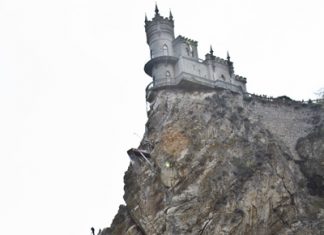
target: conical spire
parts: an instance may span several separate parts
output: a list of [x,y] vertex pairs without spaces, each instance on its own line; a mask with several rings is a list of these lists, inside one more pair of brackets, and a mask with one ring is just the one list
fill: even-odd
[[169,15],[169,20],[173,20],[173,16],[170,8]]
[[155,15],[159,15],[159,10],[156,2],[155,4]]
[[233,62],[230,60],[230,56],[228,50],[227,53],[227,62],[229,66],[229,72],[231,77],[234,73],[234,69]]
[[212,56],[214,52],[212,46],[213,45],[210,45],[210,53]]
[[145,23],[149,22],[148,21],[147,14],[145,12]]

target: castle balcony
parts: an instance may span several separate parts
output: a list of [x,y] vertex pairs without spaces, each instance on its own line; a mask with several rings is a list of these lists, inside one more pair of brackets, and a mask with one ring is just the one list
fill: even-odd
[[171,56],[158,56],[160,57],[156,57],[147,62],[144,67],[144,71],[147,72],[145,73],[152,77],[152,70],[154,66],[155,65],[160,63],[171,64],[175,64],[177,63],[179,59],[177,57]]
[[192,74],[186,73],[184,73],[184,72],[180,74],[176,80],[178,80],[177,85],[180,87],[194,89],[204,89],[209,88],[216,89],[218,88],[230,90],[233,92],[241,94],[245,92],[242,88],[243,87],[224,81],[219,79],[217,80],[205,79],[207,78],[196,76],[192,76]]
[[174,79],[168,81],[166,80],[160,81],[155,83],[151,82],[146,88],[146,101],[151,102],[154,100],[156,92],[155,91],[162,89],[166,89],[179,88],[187,90],[212,89],[224,89],[229,90],[235,93],[242,94],[246,92],[241,86],[232,84],[233,83],[226,82],[222,80],[211,80],[203,77],[195,76],[189,73],[183,72]]

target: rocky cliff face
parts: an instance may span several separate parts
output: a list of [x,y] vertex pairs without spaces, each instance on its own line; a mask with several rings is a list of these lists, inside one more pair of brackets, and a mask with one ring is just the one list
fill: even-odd
[[150,153],[147,157],[140,156],[134,157],[125,175],[125,206],[121,206],[111,226],[103,231],[102,235],[115,234],[143,235],[164,234],[279,234],[324,234],[324,108],[314,105],[306,105],[293,103],[267,102],[253,98],[245,98],[225,90],[208,91],[162,90],[157,92],[155,100],[151,103],[151,107],[144,137],[139,148]]

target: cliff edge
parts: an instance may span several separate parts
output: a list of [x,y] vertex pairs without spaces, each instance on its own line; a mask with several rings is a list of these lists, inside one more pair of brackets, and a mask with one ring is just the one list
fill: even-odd
[[191,91],[179,89],[159,90],[151,104],[143,140],[137,150],[129,151],[131,163],[124,177],[125,187],[124,199],[127,204],[121,206],[110,227],[103,230],[101,235],[124,234],[134,235],[175,234],[258,234],[324,234],[324,106],[287,101],[266,101],[252,97],[245,97],[226,90],[209,90]]

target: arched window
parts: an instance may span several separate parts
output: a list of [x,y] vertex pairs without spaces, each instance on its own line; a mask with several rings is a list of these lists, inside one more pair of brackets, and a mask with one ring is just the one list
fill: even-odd
[[169,71],[166,71],[166,78],[167,82],[170,82],[171,75]]
[[190,56],[190,51],[189,47],[186,47],[187,56]]
[[163,46],[163,55],[166,56],[169,54],[168,51],[168,47],[165,43]]
[[192,46],[188,41],[186,47],[187,56],[195,57],[194,56],[194,51]]
[[189,44],[189,46],[190,56],[194,57],[194,53],[192,45]]

